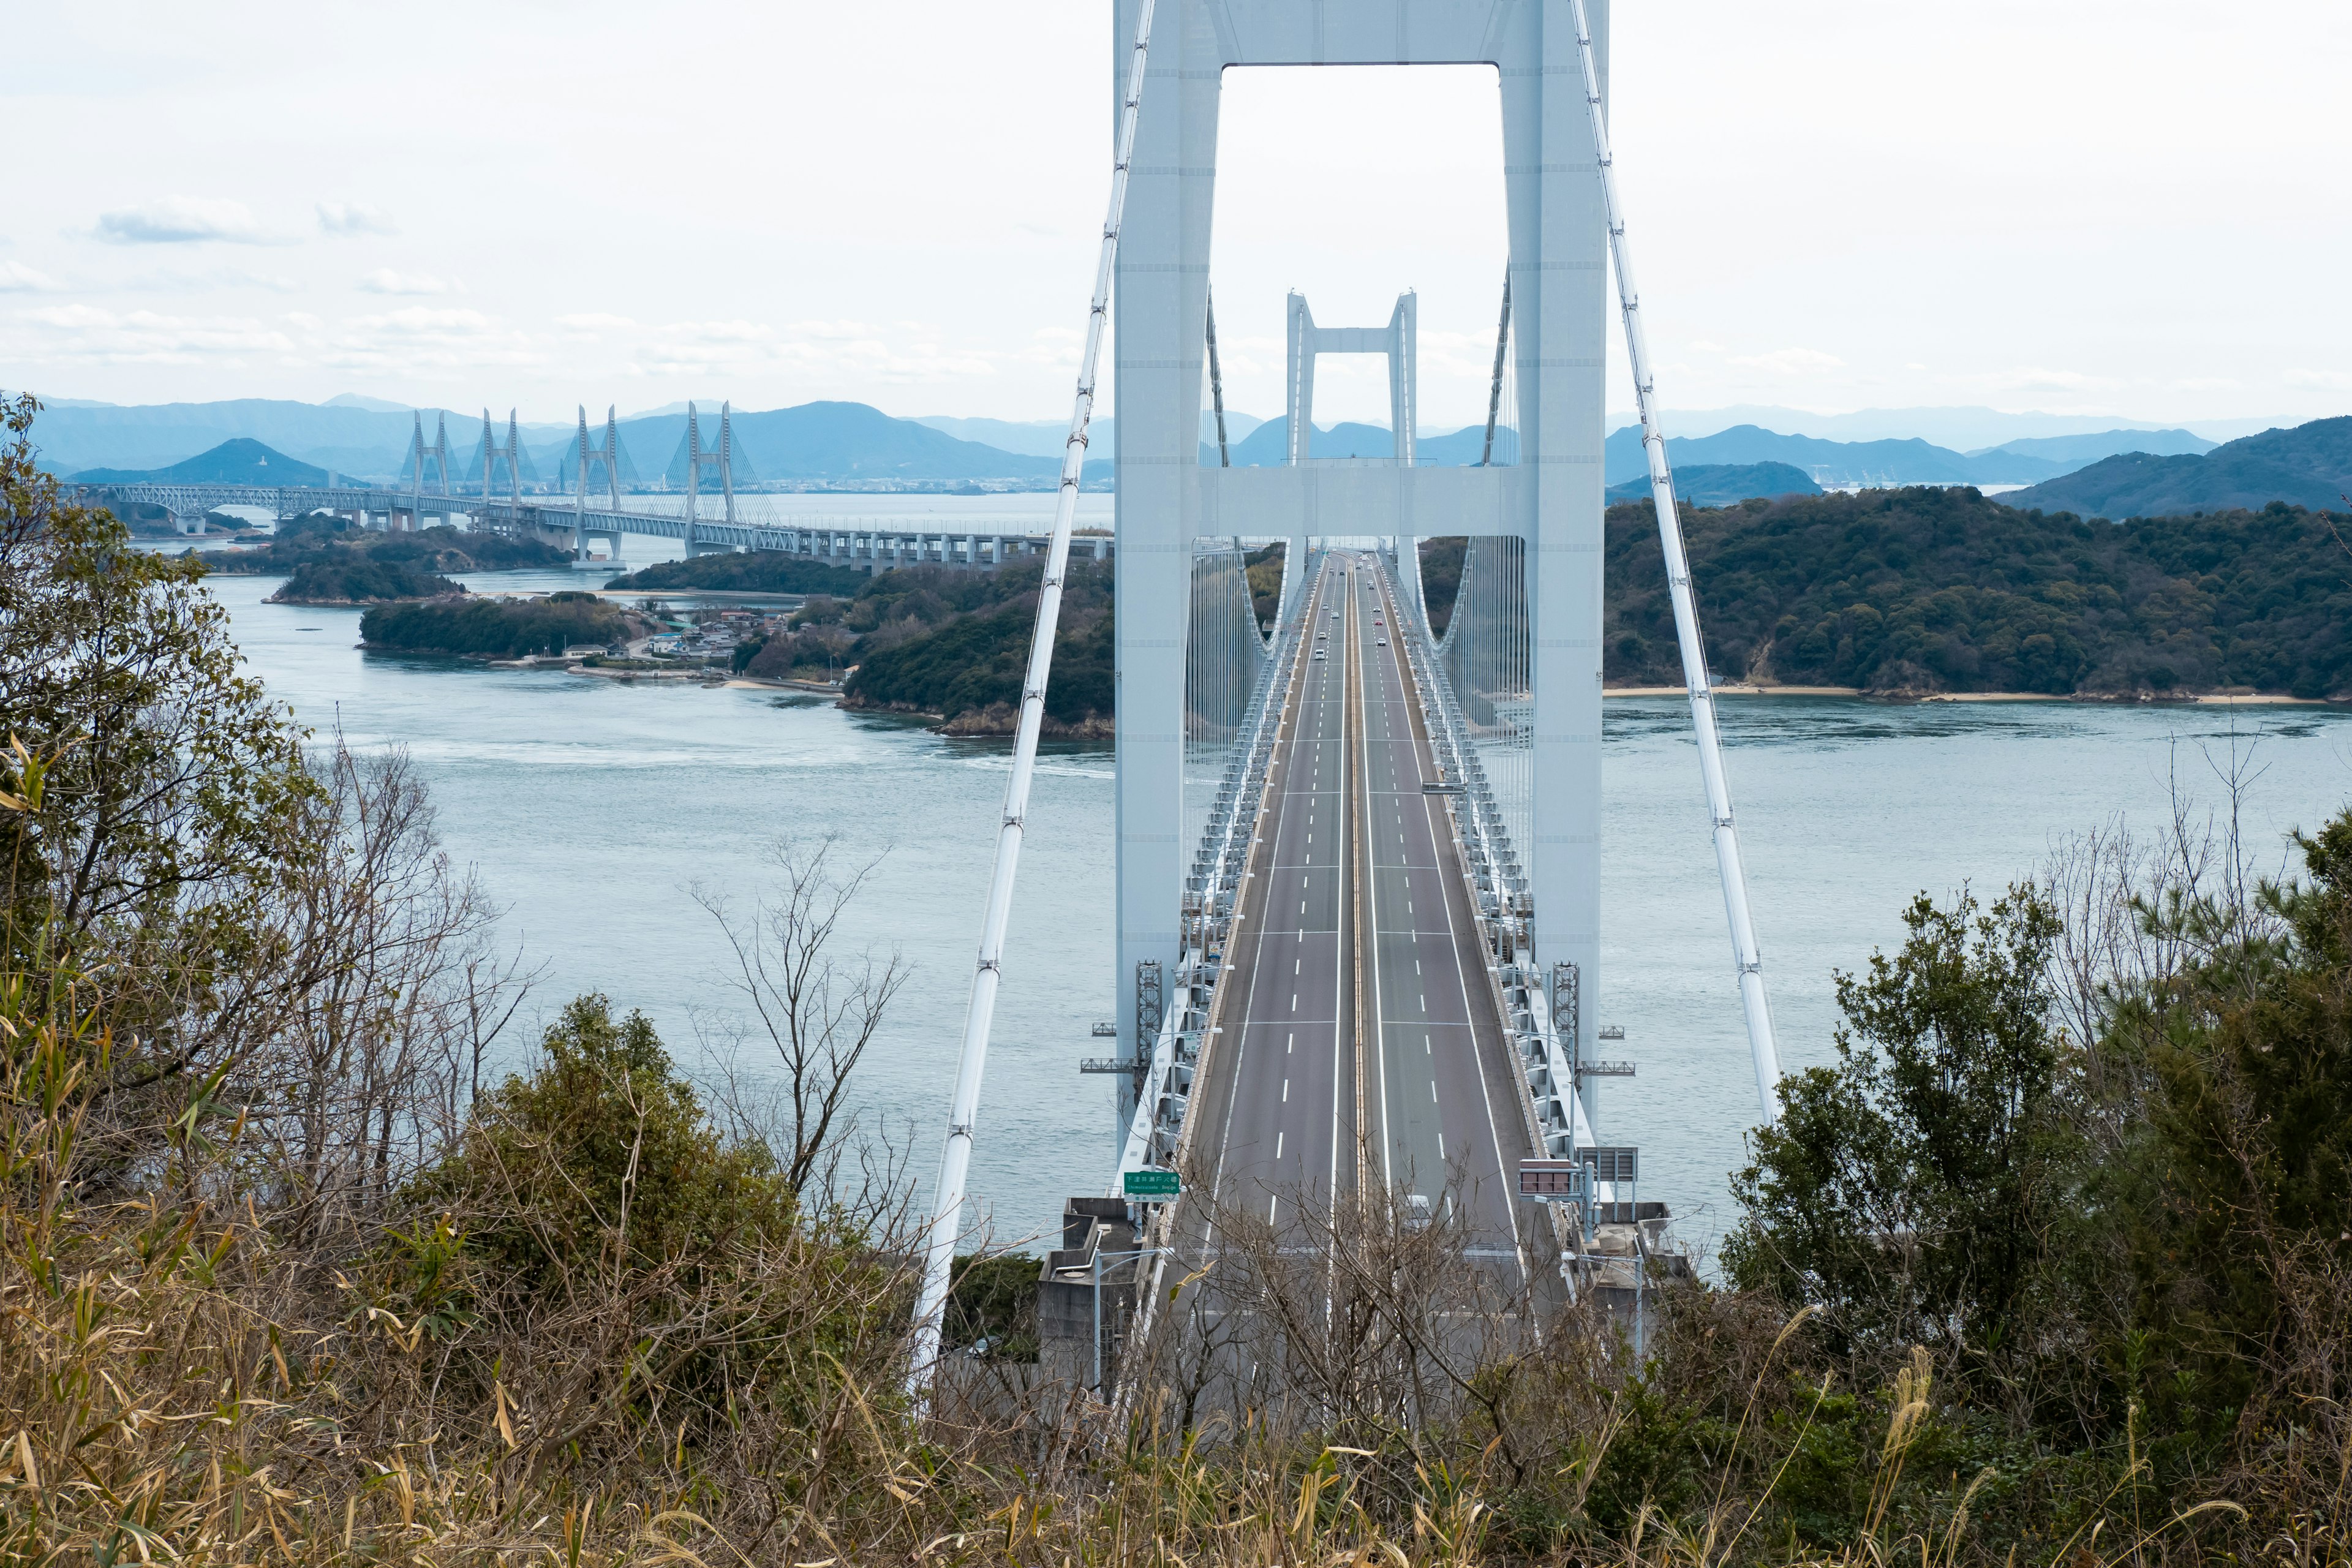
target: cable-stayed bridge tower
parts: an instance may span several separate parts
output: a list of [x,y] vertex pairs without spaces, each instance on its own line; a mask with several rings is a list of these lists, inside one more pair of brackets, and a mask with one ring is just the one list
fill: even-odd
[[[579,405],[578,428],[573,452],[575,459],[575,498],[572,552],[575,563],[588,561],[587,542],[592,533],[588,521],[588,494],[593,468],[601,465],[613,512],[620,512],[622,452],[614,408],[610,405],[601,447],[591,447],[584,405]],[[614,564],[619,563],[619,535],[607,529]]]
[[421,410],[414,414],[415,421],[407,468],[411,479],[411,527],[421,530],[423,510],[427,494],[425,486],[425,469],[428,461],[435,466],[445,522],[453,508],[449,449],[445,414],[436,416],[436,436],[434,444],[427,447],[422,431]]
[[685,464],[685,542],[688,556],[729,549],[725,544],[706,544],[698,538],[697,528],[700,477],[706,466],[716,470],[724,501],[724,521],[731,526],[737,522],[733,484],[731,424],[731,403],[722,403],[718,444],[713,449],[702,447],[696,405],[689,401],[682,454]]

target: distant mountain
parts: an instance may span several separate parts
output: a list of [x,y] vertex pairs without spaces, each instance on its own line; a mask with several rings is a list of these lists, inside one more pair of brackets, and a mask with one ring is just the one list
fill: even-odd
[[126,483],[240,484],[278,487],[319,487],[326,483],[327,471],[289,457],[255,440],[240,437],[226,441],[195,457],[162,468],[148,470],[95,468],[74,473],[73,480],[82,483]]
[[1968,453],[1972,458],[1997,452],[2047,459],[2076,468],[2118,454],[2137,452],[2156,455],[2200,455],[2211,451],[2218,444],[2184,429],[2149,430],[2117,428],[2095,433],[2017,439]]
[[[1007,452],[1061,458],[1067,433],[1067,420],[1019,421],[935,416],[916,417],[913,421],[963,440],[984,444]],[[1113,449],[1116,419],[1108,416],[1093,418],[1089,426],[1089,452],[1105,455]],[[1225,415],[1228,444],[1238,443],[1265,422],[1262,418],[1229,409]],[[1214,412],[1202,411],[1200,439],[1213,447],[1215,438]]]
[[[2158,433],[2158,425],[2105,416],[2064,416],[2035,412],[2013,413],[1980,406],[1921,406],[1864,409],[1832,415],[1777,405],[1740,405],[1706,409],[1665,408],[1662,416],[1666,430],[1694,436],[1717,433],[1738,425],[1752,425],[1826,440],[1858,442],[1916,437],[1959,451],[1973,452],[2017,441],[2102,433],[2115,428]],[[2255,432],[2280,421],[2232,419],[2198,422],[2200,433],[2217,441]],[[1636,423],[1631,413],[1612,411],[1614,427]]]
[[377,413],[410,413],[411,405],[356,394],[345,393],[328,399],[321,406],[337,407],[350,407]]
[[[1471,466],[1479,463],[1486,451],[1485,426],[1483,423],[1444,435],[1423,434],[1416,441],[1416,457],[1420,466]],[[1492,460],[1496,465],[1515,464],[1517,458],[1517,432],[1507,426],[1497,426]]]
[[2289,429],[2274,429],[2226,443],[2201,456],[2118,454],[2053,480],[2001,497],[2007,505],[2119,519],[2162,516],[2229,509],[2258,509],[2274,500],[2326,510],[2343,510],[2342,495],[2352,490],[2352,416],[2317,420]]
[[[63,474],[93,468],[142,470],[169,467],[233,437],[247,438],[350,478],[389,480],[396,474],[408,448],[415,415],[408,410],[387,411],[347,404],[320,405],[286,400],[240,399],[209,403],[130,406],[70,406],[46,404],[31,432],[44,467]],[[446,417],[453,445],[471,448],[478,439],[480,413],[425,409],[423,417],[427,440],[433,439],[439,417]],[[563,427],[538,426],[542,433]]]
[[[1673,489],[1681,502],[1702,506],[1729,505],[1753,498],[1775,498],[1790,495],[1818,495],[1824,492],[1803,470],[1784,463],[1769,462],[1748,465],[1696,465],[1675,468]],[[1609,488],[1605,498],[1611,502],[1648,500],[1651,495],[1647,473]]]
[[[1783,434],[1746,424],[1704,437],[1668,437],[1668,458],[1677,470],[1702,465],[1786,464],[1805,470],[1819,485],[1877,487],[1919,484],[2029,484],[2063,473],[2067,465],[2045,458],[1994,450],[1974,458],[1917,439],[1842,442]],[[1630,426],[1609,436],[1603,473],[1612,487],[1646,473],[1639,427]]]
[[[964,441],[914,421],[894,418],[865,404],[819,402],[762,412],[736,411],[732,417],[732,437],[751,469],[766,480],[827,480],[892,479],[922,482],[1051,478],[1060,466],[1055,458],[1006,452],[977,442]],[[684,438],[687,422],[683,413],[620,421],[617,434],[638,471],[649,478],[662,472]],[[576,472],[576,434],[541,470],[570,477]],[[716,407],[699,408],[704,440],[716,442],[719,416]],[[591,425],[592,451],[601,437],[601,426]]]

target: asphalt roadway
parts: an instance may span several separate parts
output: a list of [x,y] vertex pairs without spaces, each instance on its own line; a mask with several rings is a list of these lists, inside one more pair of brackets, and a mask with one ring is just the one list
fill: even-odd
[[[1311,589],[1308,655],[1301,659],[1269,763],[1268,792],[1226,956],[1225,997],[1194,1100],[1189,1180],[1207,1182],[1215,1205],[1264,1213],[1279,1233],[1289,1230],[1283,1210],[1383,1185],[1411,1214],[1455,1207],[1473,1252],[1524,1280],[1531,1263],[1530,1212],[1514,1201],[1517,1161],[1534,1151],[1475,930],[1459,850],[1443,796],[1423,795],[1422,782],[1436,774],[1385,574],[1366,556],[1329,553]],[[1188,1250],[1214,1246],[1203,1225],[1184,1225]]]

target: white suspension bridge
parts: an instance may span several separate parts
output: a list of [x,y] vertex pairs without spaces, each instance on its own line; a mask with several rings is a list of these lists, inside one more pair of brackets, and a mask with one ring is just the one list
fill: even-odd
[[[414,436],[408,492],[118,486],[100,493],[192,516],[224,503],[330,510],[396,527],[458,514],[589,550],[630,532],[682,541],[689,550],[777,550],[873,568],[919,560],[982,567],[1043,554],[1042,591],[943,1147],[918,1316],[918,1382],[938,1367],[954,1257],[972,1237],[966,1195],[1003,968],[1064,579],[1074,549],[1108,556],[1112,541],[1076,538],[1076,510],[1107,328],[1117,310],[1117,952],[1110,1053],[1084,1064],[1117,1087],[1102,1183],[1069,1201],[1062,1246],[1042,1264],[1038,1316],[1047,1360],[1108,1398],[1118,1390],[1119,1347],[1151,1331],[1168,1272],[1203,1261],[1203,1214],[1248,1199],[1280,1228],[1283,1207],[1375,1193],[1412,1212],[1445,1180],[1479,1257],[1522,1274],[1556,1271],[1564,1289],[1638,1294],[1664,1205],[1638,1198],[1640,1128],[1604,1127],[1600,1085],[1633,1068],[1602,1056],[1599,919],[1604,363],[1612,314],[1631,363],[1729,931],[1724,995],[1743,1008],[1761,1118],[1777,1117],[1779,1062],[1606,127],[1606,0],[1118,0],[1119,104],[1110,195],[1052,528],[1018,535],[744,521],[735,502],[730,411],[709,448],[690,416],[683,511],[625,507],[616,425],[593,441],[583,409],[564,500],[525,499],[514,420],[499,441],[487,414],[471,497],[454,491],[446,430]],[[1209,269],[1222,72],[1230,66],[1486,64],[1499,73],[1509,241],[1486,432],[1516,430],[1516,460],[1456,468],[1415,466],[1416,300],[1406,293],[1384,326],[1323,327],[1299,295],[1288,304],[1288,463],[1228,468]],[[1389,462],[1319,462],[1310,447],[1315,363],[1328,353],[1386,356],[1397,449]],[[1282,603],[1270,637],[1253,615],[1242,550],[1285,543]],[[1425,591],[1423,542],[1434,540],[1459,574],[1451,599]],[[1216,416],[1217,461],[1197,456],[1202,408]],[[1631,1235],[1614,1254],[1594,1245],[1607,1226]],[[718,516],[702,517],[704,477],[716,480]]]
[[[1040,1281],[1039,1330],[1048,1369],[1114,1397],[1122,1345],[1178,1321],[1162,1284],[1206,1271],[1218,1215],[1263,1202],[1265,1224],[1296,1243],[1297,1210],[1374,1197],[1409,1220],[1442,1196],[1487,1267],[1639,1300],[1664,1206],[1639,1201],[1637,1129],[1601,1131],[1601,1080],[1633,1070],[1599,1052],[1603,385],[1612,299],[1631,363],[1731,939],[1725,992],[1743,1006],[1761,1116],[1776,1117],[1779,1063],[1606,129],[1606,0],[1118,0],[1120,100],[1109,201],[1016,743],[945,1136],[919,1318],[918,1380],[935,1368],[964,1206],[1064,571],[1109,313],[1117,302],[1118,773],[1114,1054],[1086,1064],[1118,1084],[1118,1159],[1102,1191],[1072,1198]],[[1209,274],[1220,93],[1229,66],[1472,64],[1498,71],[1509,237],[1486,447],[1477,468],[1415,466],[1416,300],[1406,293],[1384,327],[1322,327],[1301,295],[1288,302],[1288,463],[1229,468]],[[1389,462],[1318,463],[1309,434],[1317,357],[1339,352],[1387,357],[1395,449]],[[1233,629],[1247,601],[1198,549],[1218,539],[1286,541],[1286,588],[1273,637]],[[1423,590],[1422,541],[1458,542],[1458,586],[1441,609]],[[1216,416],[1218,462],[1194,457],[1203,403]],[[1517,436],[1515,462],[1491,462],[1505,412]],[[1596,1245],[1606,1225],[1630,1232],[1615,1258]]]

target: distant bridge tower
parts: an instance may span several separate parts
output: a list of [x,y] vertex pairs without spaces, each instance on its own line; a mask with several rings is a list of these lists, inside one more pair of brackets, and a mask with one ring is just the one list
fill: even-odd
[[1417,396],[1417,296],[1411,290],[1400,296],[1389,323],[1383,328],[1326,328],[1316,325],[1305,296],[1294,290],[1287,298],[1288,463],[1298,466],[1313,460],[1310,449],[1316,358],[1318,353],[1379,353],[1387,356],[1395,463],[1410,468],[1415,461],[1413,424]]
[[[1379,328],[1318,328],[1304,295],[1294,290],[1288,295],[1286,328],[1287,364],[1286,462],[1301,467],[1316,462],[1311,450],[1316,362],[1320,353],[1379,353],[1386,357],[1390,385],[1393,463],[1408,469],[1415,464],[1415,424],[1417,406],[1417,295],[1411,290],[1400,295],[1388,325]],[[1292,563],[1303,570],[1308,549],[1303,512],[1299,513],[1286,554],[1286,584],[1291,584]]]
[[[577,459],[574,522],[572,550],[575,563],[588,560],[586,542],[591,533],[587,521],[587,499],[592,464],[601,463],[604,467],[613,513],[621,511],[620,483],[621,449],[614,410],[610,405],[601,448],[591,448],[583,405],[579,406],[578,432],[574,449]],[[614,564],[618,565],[619,533],[607,530],[603,532],[610,540]]]
[[[1574,963],[1582,977],[1581,1053],[1593,1057],[1599,976],[1603,384],[1611,303],[1601,168],[1572,6],[1565,1],[1377,0],[1157,0],[1147,88],[1142,93],[1116,271],[1117,750],[1117,981],[1121,1055],[1135,1056],[1138,967],[1178,964],[1188,857],[1183,750],[1189,577],[1196,538],[1495,535],[1512,541],[1529,633],[1528,730],[1535,805],[1528,853],[1535,955],[1541,966]],[[1516,362],[1517,464],[1478,468],[1357,465],[1223,468],[1199,462],[1221,91],[1235,65],[1485,65],[1497,71]],[[1127,70],[1141,0],[1118,0],[1112,83]],[[1607,92],[1608,4],[1588,0],[1601,94]],[[1312,412],[1304,399],[1291,405],[1297,431]],[[1412,409],[1399,408],[1399,437],[1412,430]]]
[[429,460],[436,466],[438,495],[443,503],[439,512],[446,522],[452,511],[451,472],[445,413],[436,416],[436,439],[429,448],[424,441],[420,411],[415,413],[409,461],[411,476],[411,530],[422,530],[422,510],[426,494],[424,477],[425,464]]
[[724,521],[731,526],[737,521],[732,485],[731,402],[722,404],[718,447],[708,452],[701,447],[698,431],[698,418],[695,405],[689,401],[684,458],[686,461],[686,495],[684,515],[684,539],[688,557],[730,548],[719,545],[703,545],[697,538],[699,475],[706,465],[716,468],[724,499]]
[[519,437],[519,426],[515,411],[510,408],[509,430],[503,447],[496,443],[491,417],[486,406],[483,412],[483,432],[481,447],[482,492],[486,510],[493,492],[496,465],[503,460],[509,479],[510,501],[520,517],[524,455]]

